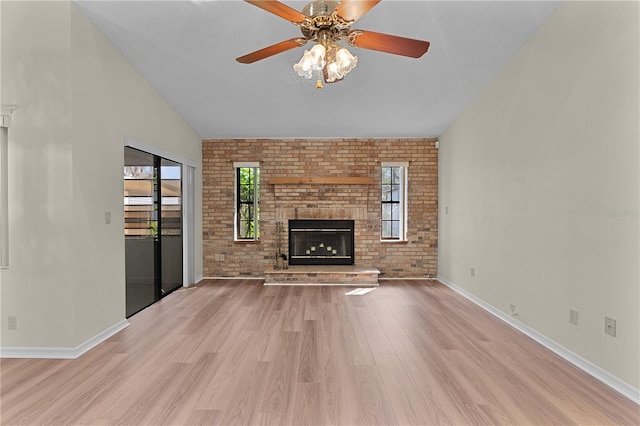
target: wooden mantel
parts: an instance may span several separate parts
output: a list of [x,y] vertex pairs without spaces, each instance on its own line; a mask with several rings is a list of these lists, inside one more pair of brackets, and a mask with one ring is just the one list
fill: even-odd
[[349,177],[273,177],[269,179],[269,184],[276,185],[292,185],[307,184],[330,185],[370,185],[374,183],[374,179],[369,177],[355,177],[351,176]]

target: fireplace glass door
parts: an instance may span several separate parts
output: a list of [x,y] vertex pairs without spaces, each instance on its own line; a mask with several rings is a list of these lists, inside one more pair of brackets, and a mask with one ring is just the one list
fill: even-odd
[[289,220],[289,265],[354,265],[354,221],[350,220]]

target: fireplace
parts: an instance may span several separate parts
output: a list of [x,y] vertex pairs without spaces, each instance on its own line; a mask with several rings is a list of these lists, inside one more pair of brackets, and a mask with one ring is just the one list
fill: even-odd
[[354,265],[354,220],[289,220],[289,265]]

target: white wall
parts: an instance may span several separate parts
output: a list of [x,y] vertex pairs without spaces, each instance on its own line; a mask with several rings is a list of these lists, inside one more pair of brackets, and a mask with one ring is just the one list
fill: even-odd
[[[439,276],[507,314],[511,303],[516,305],[521,322],[637,389],[640,385],[639,200],[639,4],[635,2],[565,2],[440,138]],[[617,338],[604,334],[604,316],[617,319]],[[569,324],[569,307],[579,311],[579,326]]]
[[[125,289],[123,187],[123,144],[126,136],[198,164],[201,157],[201,139],[75,6],[67,1],[45,2],[2,2],[2,75],[1,88],[2,104],[18,104],[9,133],[10,268],[1,272],[1,343],[3,347],[75,347],[125,319]],[[196,179],[196,276],[202,276],[201,225],[201,172],[198,168]],[[8,315],[18,316],[18,331],[6,331]],[[105,212],[111,212],[112,224],[105,224]]]

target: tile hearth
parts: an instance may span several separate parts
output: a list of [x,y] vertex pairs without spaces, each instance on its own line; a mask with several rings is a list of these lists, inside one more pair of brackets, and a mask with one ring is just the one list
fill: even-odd
[[295,285],[318,286],[378,286],[378,278],[380,271],[374,268],[349,265],[297,265],[291,266],[287,269],[276,269],[272,266],[265,271],[265,281],[264,285]]

